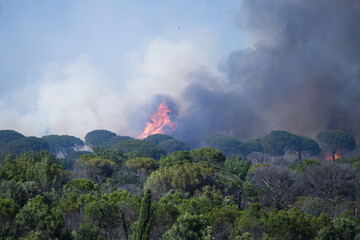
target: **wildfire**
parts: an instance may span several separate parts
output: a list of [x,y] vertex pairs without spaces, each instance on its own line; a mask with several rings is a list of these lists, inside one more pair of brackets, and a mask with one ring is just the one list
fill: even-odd
[[171,111],[165,103],[163,100],[159,106],[156,113],[151,116],[151,119],[152,123],[147,123],[145,128],[143,132],[138,138],[141,139],[148,137],[149,135],[158,134],[169,134],[176,130],[177,124],[176,122],[172,122],[170,119],[170,115]]
[[[336,160],[342,158],[342,156],[339,148],[337,148],[337,151],[335,153],[334,160]],[[331,154],[329,152],[325,152],[325,157],[327,161],[333,161]]]

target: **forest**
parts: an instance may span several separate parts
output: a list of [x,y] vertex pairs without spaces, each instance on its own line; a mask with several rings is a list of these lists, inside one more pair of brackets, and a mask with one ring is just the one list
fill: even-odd
[[66,135],[49,135],[41,137],[29,137],[13,130],[0,130],[0,239],[131,239],[135,240],[156,239],[172,240],[179,239],[265,240],[290,239],[360,239],[360,160],[359,147],[354,137],[343,131],[333,130],[319,131],[314,139],[281,130],[275,130],[260,138],[245,141],[223,134],[213,134],[203,138],[201,146],[192,146],[171,136],[162,134],[151,135],[141,140],[119,135],[107,130],[95,130],[86,134],[84,141],[77,137]]

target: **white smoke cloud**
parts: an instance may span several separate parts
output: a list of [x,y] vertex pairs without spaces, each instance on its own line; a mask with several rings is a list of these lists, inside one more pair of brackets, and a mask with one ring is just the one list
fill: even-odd
[[13,129],[27,135],[43,136],[49,134],[68,134],[83,138],[87,132],[96,129],[107,129],[122,135],[136,136],[143,129],[131,129],[130,118],[139,107],[149,102],[155,94],[166,94],[178,100],[180,105],[185,105],[181,100],[181,94],[188,85],[187,77],[189,73],[202,67],[211,66],[210,58],[205,50],[189,41],[172,42],[160,38],[152,41],[145,49],[143,53],[136,54],[132,59],[132,76],[128,79],[113,79],[108,76],[100,69],[96,67],[89,56],[80,56],[76,60],[66,63],[54,63],[47,66],[41,71],[38,78],[30,81],[23,89],[19,89],[9,95],[18,97],[11,97],[0,99],[0,129]]
[[[151,42],[143,55],[139,58],[134,59],[134,65],[135,69],[133,78],[129,83],[128,88],[129,86],[130,95],[136,95],[141,101],[145,101],[155,94],[164,94],[172,96],[182,108],[180,108],[180,116],[186,110],[186,102],[180,96],[189,84],[187,76],[190,73],[205,67],[210,69],[214,69],[210,60],[210,57],[207,51],[189,41],[183,41],[174,43],[162,38],[158,38]],[[129,96],[129,100],[133,97]]]

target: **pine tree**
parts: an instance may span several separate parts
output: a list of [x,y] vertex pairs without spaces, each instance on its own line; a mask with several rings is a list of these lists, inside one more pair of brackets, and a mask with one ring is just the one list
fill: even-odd
[[151,217],[151,212],[150,214],[151,208],[151,192],[148,188],[143,199],[142,205],[140,210],[140,214],[137,227],[136,234],[136,240],[148,240],[150,237],[150,227],[151,221],[150,223]]

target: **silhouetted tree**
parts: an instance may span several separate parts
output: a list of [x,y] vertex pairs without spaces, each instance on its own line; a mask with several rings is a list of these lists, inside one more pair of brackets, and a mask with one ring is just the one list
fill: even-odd
[[276,156],[284,156],[287,151],[291,149],[294,145],[296,145],[299,140],[295,135],[286,131],[276,130],[277,131],[272,131],[261,139],[262,145],[264,149],[265,153]]
[[20,133],[13,130],[0,130],[0,146],[11,142],[19,139],[25,137],[24,135]]
[[354,138],[349,134],[345,132],[336,130],[328,130],[326,131],[322,131],[320,132],[316,135],[316,139],[331,152],[332,156],[332,160],[335,160],[335,155],[339,148],[340,151],[346,150],[351,152],[355,149],[355,145],[356,143]]
[[151,190],[147,189],[141,205],[140,214],[139,219],[137,224],[136,235],[135,239],[138,240],[148,240],[150,237],[151,217]]
[[86,134],[85,139],[85,144],[90,147],[99,146],[105,142],[109,140],[117,134],[107,130],[95,130]]

